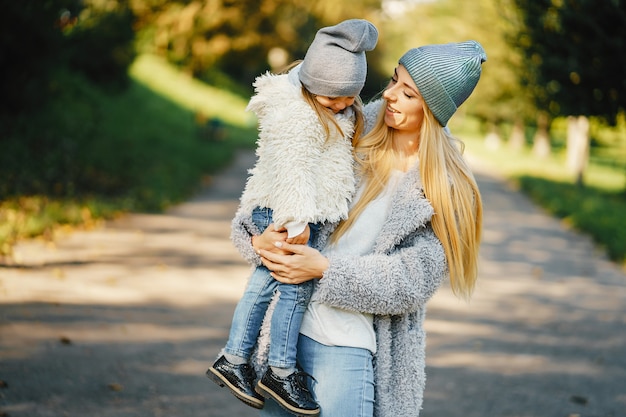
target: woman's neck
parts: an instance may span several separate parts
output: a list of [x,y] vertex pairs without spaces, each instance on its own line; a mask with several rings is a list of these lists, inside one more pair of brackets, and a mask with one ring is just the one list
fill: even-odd
[[418,151],[420,139],[419,135],[400,132],[396,130],[394,137],[394,147],[398,160],[398,169],[406,172],[413,166],[418,159]]

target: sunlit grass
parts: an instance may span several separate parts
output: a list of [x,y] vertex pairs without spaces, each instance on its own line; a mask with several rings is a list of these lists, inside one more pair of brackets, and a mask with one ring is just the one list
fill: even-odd
[[536,203],[574,228],[591,235],[598,245],[604,248],[611,259],[621,263],[626,262],[626,178],[626,171],[617,164],[608,166],[590,162],[584,176],[584,188],[576,185],[575,177],[567,168],[563,150],[555,152],[547,158],[537,158],[529,147],[518,150],[511,149],[505,142],[496,147],[489,145],[475,123],[470,120],[450,127],[452,131],[464,141],[467,154],[484,167],[503,176],[514,183]]
[[228,92],[201,82],[179,71],[164,62],[161,58],[150,55],[142,55],[136,59],[130,70],[131,77],[165,98],[194,113],[200,112],[206,117],[217,117],[228,123],[243,126],[249,126],[254,124],[254,119],[251,113],[242,111],[247,104],[247,100]]
[[[245,112],[246,100],[191,79],[154,57],[140,57],[131,69],[131,85],[124,93],[107,94],[80,82],[72,90],[79,98],[62,96],[62,103],[52,103],[50,109],[62,115],[83,115],[75,122],[91,128],[68,132],[63,124],[56,123],[56,118],[32,118],[30,124],[46,131],[52,139],[68,137],[81,148],[76,155],[72,155],[84,176],[75,179],[77,191],[56,195],[18,195],[0,201],[0,255],[10,255],[12,247],[19,239],[35,237],[53,238],[55,229],[62,225],[68,225],[84,227],[129,211],[160,211],[187,198],[200,187],[203,179],[229,164],[237,148],[254,146],[256,126],[251,115]],[[206,123],[212,119],[219,119],[220,137],[208,135]],[[85,106],[79,97],[89,97],[90,113],[81,111]],[[83,182],[99,188],[79,185]]]
[[[455,125],[451,126],[454,133],[465,143],[467,152],[477,157],[485,165],[506,176],[513,178],[524,175],[536,176],[556,181],[575,183],[575,177],[567,168],[564,152],[552,153],[548,158],[540,158],[534,155],[530,146],[517,150],[511,149],[505,141],[495,148],[486,143],[484,134],[480,132],[474,121],[469,120]],[[587,186],[610,191],[618,191],[626,189],[626,171],[616,166],[612,167],[591,162],[585,172],[584,182]]]

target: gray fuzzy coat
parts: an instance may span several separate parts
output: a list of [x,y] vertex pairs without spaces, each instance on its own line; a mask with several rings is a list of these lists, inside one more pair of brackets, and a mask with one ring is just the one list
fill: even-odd
[[[425,333],[423,327],[427,303],[447,277],[447,266],[443,248],[433,231],[430,222],[433,212],[430,202],[425,198],[420,179],[419,170],[416,166],[404,177],[393,198],[389,214],[371,253],[365,256],[334,255],[329,258],[330,264],[322,279],[316,281],[315,299],[332,306],[374,315],[374,325],[377,341],[377,352],[374,359],[375,381],[375,417],[401,417],[418,416],[422,405],[425,385]],[[254,265],[261,264],[251,245],[250,235],[258,233],[250,217],[240,210],[232,223],[232,241],[247,261]],[[325,223],[314,246],[320,249],[324,246],[334,225]],[[260,339],[261,344],[267,343],[267,328]]]

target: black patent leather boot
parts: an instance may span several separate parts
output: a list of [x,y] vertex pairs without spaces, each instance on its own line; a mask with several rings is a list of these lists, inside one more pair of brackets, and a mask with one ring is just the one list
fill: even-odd
[[307,385],[306,377],[311,376],[299,369],[285,378],[280,378],[269,368],[258,383],[256,388],[257,392],[267,398],[273,398],[281,407],[290,412],[302,416],[318,416],[320,412],[319,406],[315,400]]
[[236,397],[249,406],[259,409],[263,408],[264,404],[264,398],[255,391],[254,386],[256,375],[251,366],[247,363],[239,365],[231,364],[223,355],[207,370],[206,375],[221,387],[226,386]]

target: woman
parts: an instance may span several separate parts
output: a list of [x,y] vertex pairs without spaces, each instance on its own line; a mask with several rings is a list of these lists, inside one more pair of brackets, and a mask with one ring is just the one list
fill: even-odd
[[[261,235],[249,219],[241,215],[233,221],[233,241],[246,259],[257,264],[262,262],[279,282],[292,284],[315,280],[315,290],[303,321],[298,347],[298,360],[304,371],[314,377],[311,387],[325,417],[358,416],[396,417],[418,416],[422,404],[425,381],[425,335],[423,327],[426,304],[445,279],[449,277],[452,290],[460,297],[470,297],[477,275],[477,262],[482,220],[482,205],[479,191],[473,176],[461,155],[462,149],[445,127],[449,119],[472,92],[478,81],[486,53],[476,41],[430,46],[410,50],[402,56],[389,84],[382,94],[383,100],[366,106],[365,115],[371,130],[355,144],[355,158],[361,181],[347,220],[339,223],[331,236],[334,224],[322,228],[313,247],[285,243],[285,235],[270,227]],[[261,415],[288,416],[273,401],[267,401]],[[259,361],[264,362],[264,341],[260,339]]]

